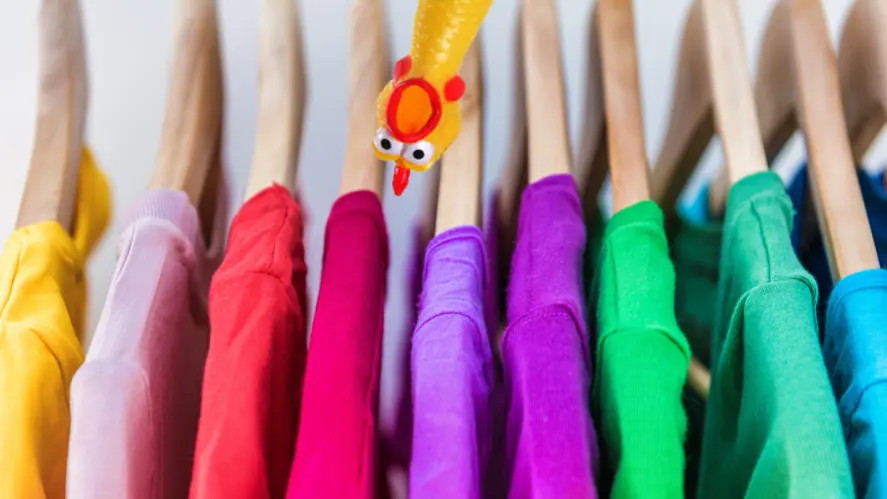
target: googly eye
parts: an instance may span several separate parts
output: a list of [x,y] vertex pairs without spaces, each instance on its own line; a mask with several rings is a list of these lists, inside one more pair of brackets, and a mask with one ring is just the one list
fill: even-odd
[[374,139],[374,146],[378,152],[387,155],[397,156],[400,155],[403,149],[403,143],[400,142],[394,139],[386,129],[384,127],[379,128]]
[[422,141],[412,144],[407,144],[402,154],[403,158],[409,162],[418,165],[425,165],[429,163],[434,155],[435,149],[433,145],[426,141]]

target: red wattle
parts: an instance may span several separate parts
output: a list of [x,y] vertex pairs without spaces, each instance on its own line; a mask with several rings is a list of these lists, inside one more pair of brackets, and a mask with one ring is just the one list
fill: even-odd
[[395,195],[400,196],[406,188],[409,182],[410,174],[411,170],[407,168],[397,165],[395,168],[392,184]]

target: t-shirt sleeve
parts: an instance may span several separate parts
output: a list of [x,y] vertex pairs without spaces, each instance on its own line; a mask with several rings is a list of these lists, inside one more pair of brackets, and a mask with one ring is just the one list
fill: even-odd
[[265,189],[247,201],[233,220],[225,259],[212,280],[209,298],[210,342],[204,377],[201,410],[190,498],[239,497],[264,498],[281,497],[285,494],[295,446],[306,351],[306,273],[300,208],[286,189],[276,186]]
[[431,240],[426,255],[423,290],[418,322],[412,341],[412,372],[413,402],[415,414],[412,459],[410,465],[410,494],[416,497],[480,498],[490,496],[483,491],[492,451],[492,397],[493,380],[492,355],[485,322],[484,309],[486,267],[483,236],[478,228],[465,226],[452,229]]
[[378,195],[369,191],[356,191],[340,197],[334,205],[327,223],[321,280],[307,359],[299,434],[287,494],[288,498],[324,497],[373,498],[378,482],[378,472],[376,436],[388,254],[388,235]]
[[600,261],[598,315],[599,331],[594,396],[595,415],[600,415],[606,460],[613,477],[611,497],[644,497],[655,491],[655,497],[672,498],[683,497],[684,445],[687,418],[682,405],[682,394],[690,357],[688,342],[676,324],[674,308],[675,275],[669,257],[661,210],[654,202],[646,201],[621,210],[614,215],[607,227]]
[[0,259],[0,386],[0,497],[65,497],[70,416],[68,395],[73,376],[83,361],[83,353],[72,323],[72,315],[83,316],[84,300],[81,257],[64,229],[55,222],[43,222],[18,229],[8,238]]
[[731,188],[725,219],[718,312],[712,352],[712,384],[707,406],[699,484],[699,497],[773,497],[805,499],[812,497],[854,497],[853,485],[834,396],[825,369],[816,326],[815,309],[817,290],[814,279],[800,266],[790,241],[792,208],[780,178],[770,171],[743,178]]
[[509,283],[507,308],[508,324],[501,341],[504,381],[508,394],[505,446],[505,477],[512,495],[523,497],[596,497],[597,442],[588,408],[590,376],[584,300],[582,290],[583,253],[586,240],[581,208],[575,181],[571,175],[554,175],[529,185],[524,191],[520,211],[518,234]]
[[887,423],[883,416],[887,410],[887,367],[883,359],[887,358],[887,322],[884,317],[887,310],[887,270],[877,269],[859,272],[846,277],[837,283],[829,300],[826,317],[823,351],[827,368],[838,402],[838,407],[848,451],[857,497],[884,497],[887,493]]

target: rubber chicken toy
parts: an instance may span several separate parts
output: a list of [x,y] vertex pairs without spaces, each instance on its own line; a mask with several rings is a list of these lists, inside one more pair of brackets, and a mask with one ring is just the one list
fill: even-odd
[[492,0],[419,0],[414,22],[414,29],[410,53],[395,64],[392,80],[384,88],[377,99],[377,117],[379,125],[373,144],[378,159],[396,162],[393,184],[394,193],[399,196],[407,188],[411,171],[427,171],[456,138],[461,128],[461,109],[459,101],[465,91],[465,84],[458,72],[464,58],[492,4]]

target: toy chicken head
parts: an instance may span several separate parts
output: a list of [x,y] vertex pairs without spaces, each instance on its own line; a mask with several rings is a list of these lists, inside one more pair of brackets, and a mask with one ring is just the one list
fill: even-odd
[[413,71],[411,56],[406,56],[395,65],[393,80],[388,83],[380,94],[377,103],[377,118],[379,125],[373,144],[375,154],[379,159],[396,163],[393,186],[396,195],[402,194],[408,184],[410,171],[427,171],[457,137],[461,127],[461,110],[459,101],[465,90],[464,81],[457,75],[444,75],[437,77],[431,74],[420,75]]

